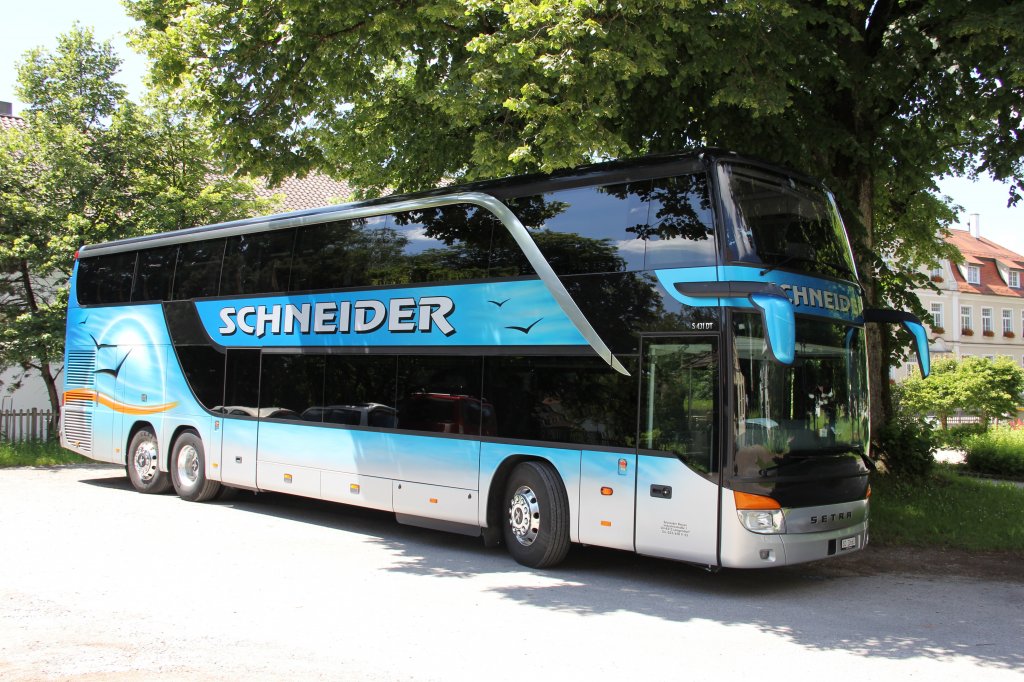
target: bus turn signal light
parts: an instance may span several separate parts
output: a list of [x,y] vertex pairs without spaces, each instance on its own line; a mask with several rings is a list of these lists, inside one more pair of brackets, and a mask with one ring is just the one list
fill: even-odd
[[602,496],[611,496],[614,492],[612,488],[610,487],[604,486],[606,487],[601,487],[600,491]]
[[737,509],[756,510],[766,510],[781,509],[779,502],[770,497],[748,493],[738,491],[734,491],[735,505]]

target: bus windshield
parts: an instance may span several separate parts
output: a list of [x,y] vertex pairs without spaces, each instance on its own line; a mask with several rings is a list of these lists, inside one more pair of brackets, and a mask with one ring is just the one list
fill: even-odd
[[730,260],[762,264],[772,268],[789,266],[805,272],[856,281],[856,273],[842,222],[830,196],[820,188],[787,177],[769,174],[743,166],[724,165],[721,174],[727,227],[726,238]]
[[789,367],[770,360],[767,353],[762,322],[758,315],[736,314],[733,325],[735,337],[733,367],[735,398],[734,423],[736,472],[741,476],[750,476],[774,467],[787,459],[850,452],[864,455],[868,434],[867,366],[863,328],[819,319],[797,317],[795,361]]

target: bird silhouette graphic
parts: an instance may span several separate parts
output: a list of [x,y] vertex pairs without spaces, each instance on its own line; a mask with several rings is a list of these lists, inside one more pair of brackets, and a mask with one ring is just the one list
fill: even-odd
[[493,304],[497,307],[500,308],[506,303],[510,300],[510,298],[506,298],[505,300],[499,302],[494,300],[488,300],[488,302]]
[[529,334],[533,327],[540,322],[544,318],[540,318],[528,326],[524,327],[520,326],[506,326],[505,328],[519,331],[525,334]]
[[97,349],[102,348],[113,348],[118,346],[115,344],[108,344],[100,343],[90,332],[89,336],[93,341]]
[[130,352],[130,350],[116,367],[111,369],[107,368],[95,370],[95,374],[108,374],[116,379]]

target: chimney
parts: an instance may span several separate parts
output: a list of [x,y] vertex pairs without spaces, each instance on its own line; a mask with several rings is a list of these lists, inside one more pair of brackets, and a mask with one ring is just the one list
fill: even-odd
[[13,106],[11,102],[0,101],[0,116],[13,116]]
[[969,215],[969,231],[972,236],[977,239],[981,238],[980,237],[980,214],[974,213]]

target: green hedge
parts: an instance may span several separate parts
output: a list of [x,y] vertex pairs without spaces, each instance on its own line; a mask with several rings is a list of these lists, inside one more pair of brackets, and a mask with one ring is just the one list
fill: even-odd
[[987,432],[970,437],[966,443],[966,462],[968,469],[981,473],[1017,478],[1024,477],[1024,429],[1007,427],[994,427]]

